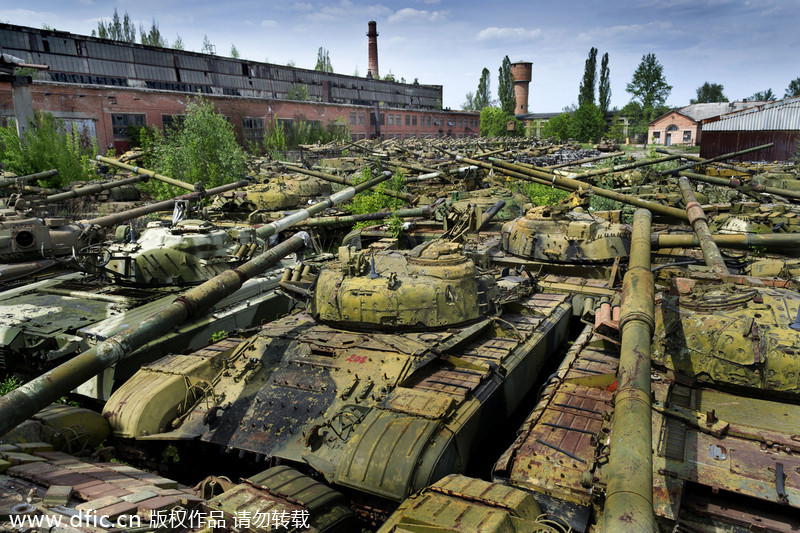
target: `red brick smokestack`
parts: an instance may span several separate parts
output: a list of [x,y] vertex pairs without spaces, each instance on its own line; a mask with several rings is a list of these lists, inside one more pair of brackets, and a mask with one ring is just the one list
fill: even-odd
[[368,31],[367,35],[369,39],[368,42],[368,66],[367,77],[379,78],[377,39],[378,35],[376,27],[376,21],[369,21],[368,26]]

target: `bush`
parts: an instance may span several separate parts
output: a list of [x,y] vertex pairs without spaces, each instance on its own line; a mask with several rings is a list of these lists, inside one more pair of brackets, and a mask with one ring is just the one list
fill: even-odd
[[[187,104],[185,117],[178,128],[170,130],[163,136],[158,130],[141,131],[144,147],[148,154],[146,162],[148,168],[167,176],[194,184],[200,182],[208,189],[242,179],[246,175],[245,156],[244,151],[237,142],[233,127],[226,117],[214,111],[213,104],[198,97]],[[151,179],[144,187],[160,199],[172,198],[187,191]]]
[[[496,107],[485,107],[481,110],[480,117],[480,135],[483,137],[495,137],[512,136],[516,135],[518,131],[522,133],[519,121],[512,115],[505,112],[500,108]],[[513,130],[508,129],[508,122],[513,122],[514,126]]]
[[76,181],[90,180],[97,177],[92,161],[97,154],[97,145],[94,139],[80,133],[76,125],[68,132],[63,121],[48,113],[37,113],[33,123],[21,140],[17,133],[16,128],[13,124],[0,129],[0,159],[5,163],[5,168],[19,175],[27,175],[57,168],[60,174],[44,180],[38,180],[38,185],[46,187],[60,187]]
[[545,123],[542,128],[542,138],[554,138],[558,141],[562,141],[570,138],[570,129],[571,115],[565,112],[552,118]]
[[[389,188],[396,191],[402,191],[405,185],[405,179],[400,169],[398,169],[392,178],[379,184],[372,189],[360,193],[353,198],[351,202],[342,208],[353,214],[361,214],[372,213],[387,209],[395,209],[403,205],[402,200],[385,194],[383,192]],[[369,167],[365,167],[353,180],[354,185],[373,179],[373,172]],[[368,225],[372,222],[365,224],[363,225]]]
[[532,203],[537,206],[552,205],[558,204],[570,195],[567,191],[537,183],[525,182],[521,188],[524,194],[530,198]]
[[606,124],[601,111],[594,103],[589,102],[585,102],[579,106],[570,119],[569,126],[570,136],[582,142],[591,142],[599,140],[606,128]]

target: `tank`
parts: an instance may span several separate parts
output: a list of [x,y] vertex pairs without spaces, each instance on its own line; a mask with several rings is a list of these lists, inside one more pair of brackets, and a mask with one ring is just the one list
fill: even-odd
[[[800,486],[796,471],[798,394],[798,358],[800,295],[780,281],[767,281],[721,273],[712,253],[706,255],[709,267],[662,279],[655,287],[650,277],[649,259],[630,268],[638,273],[622,287],[622,313],[598,306],[595,319],[574,343],[561,365],[544,388],[538,403],[519,430],[517,439],[495,464],[494,480],[533,494],[545,512],[568,522],[574,531],[750,531],[754,523],[774,532],[797,529]],[[615,340],[600,331],[610,326],[619,329],[620,339]],[[634,246],[649,239],[634,225]],[[713,247],[711,239],[698,230],[698,239]],[[640,248],[631,257],[650,256]]]
[[133,447],[163,446],[165,441],[185,446],[183,454],[209,454],[215,449],[237,452],[241,461],[280,463],[319,477],[354,497],[358,514],[372,520],[380,519],[403,499],[449,473],[464,471],[478,445],[517,407],[553,351],[564,340],[572,308],[567,294],[534,293],[526,280],[482,271],[464,254],[460,244],[435,239],[410,251],[340,248],[338,263],[320,269],[317,274],[284,276],[283,289],[306,302],[306,309],[275,320],[265,327],[185,355],[171,355],[141,369],[110,398],[103,410],[117,437]]

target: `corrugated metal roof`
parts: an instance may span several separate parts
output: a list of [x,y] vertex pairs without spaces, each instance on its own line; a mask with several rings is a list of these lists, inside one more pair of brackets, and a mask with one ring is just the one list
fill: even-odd
[[775,130],[800,130],[800,96],[777,101],[770,102],[751,108],[723,115],[715,122],[704,123],[702,127],[703,132],[710,131],[752,131]]

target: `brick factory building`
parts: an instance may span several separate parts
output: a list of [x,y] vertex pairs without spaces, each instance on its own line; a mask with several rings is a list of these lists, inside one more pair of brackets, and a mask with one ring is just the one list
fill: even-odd
[[[108,40],[56,31],[0,24],[0,52],[32,64],[47,65],[49,70],[39,70],[28,89],[34,110],[50,113],[94,136],[101,148],[115,147],[118,152],[130,146],[124,130],[130,125],[146,125],[161,130],[180,118],[188,101],[199,93],[212,102],[218,112],[228,117],[242,140],[259,142],[270,124],[304,119],[322,128],[332,124],[346,124],[354,140],[379,136],[384,139],[401,138],[473,137],[479,134],[479,114],[475,112],[441,110],[442,86],[404,83],[330,73],[285,66]],[[0,84],[0,119],[14,116],[11,80],[7,78]],[[304,87],[308,100],[291,100],[292,93]],[[377,71],[377,58],[370,57],[370,63]]]

